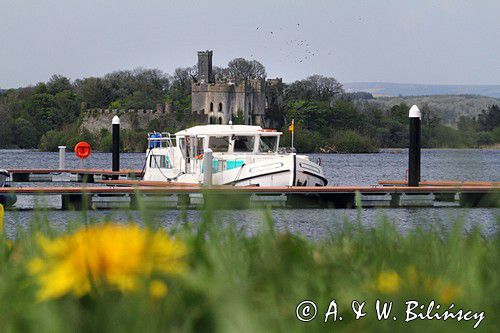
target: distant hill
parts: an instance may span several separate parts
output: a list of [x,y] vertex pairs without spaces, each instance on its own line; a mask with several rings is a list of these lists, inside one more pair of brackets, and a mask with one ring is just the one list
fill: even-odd
[[389,109],[393,106],[404,102],[410,106],[414,104],[420,107],[427,107],[438,112],[445,123],[451,124],[455,124],[461,115],[465,115],[471,117],[476,117],[483,110],[492,105],[500,105],[500,99],[491,97],[472,95],[433,95],[429,96],[380,97],[365,101],[365,103],[375,104],[384,109]]
[[353,82],[351,83],[343,83],[344,89],[348,92],[352,92],[363,91],[371,93],[375,96],[412,96],[435,95],[479,95],[500,98],[500,85],[442,85],[420,84],[386,83],[388,82]]

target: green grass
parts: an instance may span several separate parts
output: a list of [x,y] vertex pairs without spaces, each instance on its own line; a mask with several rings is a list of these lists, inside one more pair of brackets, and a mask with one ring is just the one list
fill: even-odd
[[[499,332],[500,282],[500,241],[498,234],[484,238],[478,228],[467,232],[458,222],[448,231],[415,229],[402,234],[390,220],[382,217],[375,228],[364,228],[360,220],[343,221],[342,230],[318,240],[310,240],[300,234],[276,231],[269,211],[263,211],[259,230],[251,235],[230,223],[220,224],[210,208],[202,212],[200,221],[185,221],[169,232],[185,242],[189,249],[189,271],[181,277],[166,279],[169,291],[163,300],[152,300],[144,290],[129,295],[116,292],[102,292],[80,298],[69,296],[39,303],[35,297],[38,287],[26,270],[26,262],[40,251],[35,240],[36,234],[42,233],[51,237],[70,232],[85,224],[102,222],[88,220],[84,213],[79,221],[68,221],[67,231],[55,230],[46,218],[35,219],[28,230],[19,230],[12,246],[3,236],[0,243],[0,332],[274,332],[335,331],[352,332],[377,331],[444,332],[471,331],[476,321],[459,321],[415,320],[405,324],[405,300],[417,300],[425,304],[434,299],[445,310],[452,301],[457,308],[485,313],[485,318],[475,331]],[[312,300],[317,304],[318,313],[315,319],[306,323],[298,321],[295,314],[296,307],[302,300]],[[398,320],[377,321],[375,314],[375,299],[394,302],[393,314]],[[333,298],[337,302],[343,321],[324,321],[326,309]],[[366,316],[356,321],[350,307],[353,300],[365,301]],[[154,229],[162,223],[150,210],[142,209],[146,227]],[[393,276],[384,285],[384,277]]]

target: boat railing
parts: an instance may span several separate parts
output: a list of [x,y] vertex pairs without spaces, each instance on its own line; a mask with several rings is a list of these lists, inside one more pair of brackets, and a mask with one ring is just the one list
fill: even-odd
[[171,148],[175,146],[175,144],[174,140],[176,140],[176,137],[167,132],[162,133],[158,133],[154,132],[152,133],[148,133],[148,146],[150,149],[155,148]]

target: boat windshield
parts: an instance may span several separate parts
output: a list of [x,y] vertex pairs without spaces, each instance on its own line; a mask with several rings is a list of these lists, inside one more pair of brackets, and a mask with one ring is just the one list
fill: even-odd
[[186,145],[186,141],[185,137],[179,137],[178,139],[179,147],[181,151],[183,157],[186,158],[186,150],[187,152]]
[[150,156],[149,167],[152,168],[168,168],[168,169],[172,168],[172,164],[168,156],[164,155],[152,155]]
[[263,152],[267,153],[276,152],[277,148],[277,141],[278,137],[276,136],[262,136],[260,137],[259,146],[259,152]]
[[214,152],[227,152],[229,147],[229,137],[225,136],[213,136],[209,137],[209,143],[208,145],[210,149]]
[[252,152],[254,151],[254,147],[255,137],[253,136],[233,136],[234,144],[234,152]]

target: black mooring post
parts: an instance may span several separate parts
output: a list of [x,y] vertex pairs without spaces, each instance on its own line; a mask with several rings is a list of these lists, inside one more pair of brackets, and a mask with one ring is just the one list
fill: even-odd
[[[112,171],[119,171],[120,169],[120,164],[119,166],[120,158],[120,120],[118,116],[114,116],[112,120]],[[112,179],[118,179],[118,175],[114,175],[113,174]]]
[[409,172],[408,179],[408,186],[418,186],[420,181],[421,152],[421,113],[419,109],[415,104],[410,109],[409,113],[410,133],[409,156],[409,163],[408,168]]

